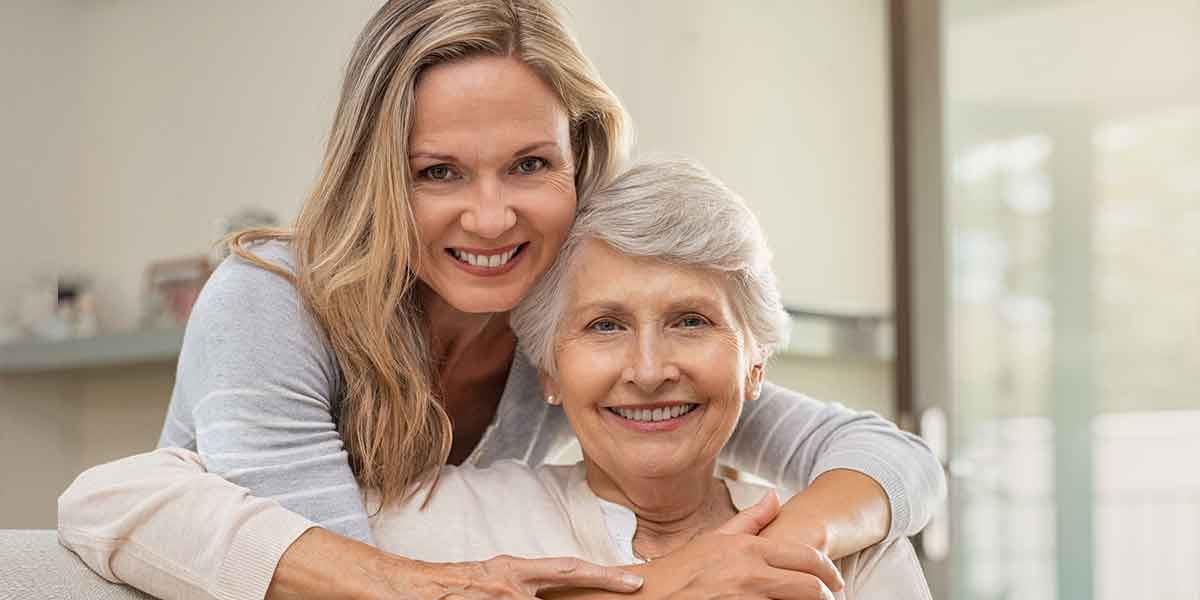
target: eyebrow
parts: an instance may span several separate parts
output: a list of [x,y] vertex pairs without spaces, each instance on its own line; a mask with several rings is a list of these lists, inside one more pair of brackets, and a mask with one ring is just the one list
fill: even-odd
[[[445,154],[422,150],[418,150],[409,153],[409,158],[414,159],[418,158],[435,160],[449,162],[458,162],[457,157],[451,154]],[[532,143],[521,148],[513,153],[512,157],[516,158],[523,155],[544,147],[552,147],[556,150],[561,150],[556,141],[546,140]]]
[[[667,306],[667,312],[676,312],[690,310],[698,310],[708,312],[720,312],[720,303],[706,296],[692,295],[672,300]],[[597,300],[571,308],[572,312],[579,313],[599,312],[620,313],[628,312],[627,305],[618,301],[606,300]]]

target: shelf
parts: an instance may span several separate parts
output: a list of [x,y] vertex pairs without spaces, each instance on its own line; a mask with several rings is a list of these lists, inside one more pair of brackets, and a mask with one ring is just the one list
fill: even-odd
[[[134,331],[102,335],[91,338],[56,341],[23,341],[0,346],[0,374],[13,374],[64,371],[76,369],[103,367],[117,367],[141,363],[176,361],[182,343],[183,328]],[[797,311],[792,312],[793,329],[789,345],[778,353],[795,357],[888,362],[894,359],[894,327],[888,317],[858,317]]]
[[895,357],[895,327],[890,317],[882,315],[850,315],[794,309],[788,309],[793,323],[789,344],[778,353],[785,356],[877,362],[892,362]]
[[0,346],[0,374],[17,374],[71,370],[87,368],[124,366],[141,363],[168,362],[176,360],[182,343],[183,328],[173,328],[136,331],[108,334],[87,338],[58,341],[20,341]]

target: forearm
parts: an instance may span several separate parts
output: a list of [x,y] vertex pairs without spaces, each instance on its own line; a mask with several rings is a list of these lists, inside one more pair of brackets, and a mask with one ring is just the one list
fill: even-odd
[[331,600],[385,597],[381,592],[385,585],[389,559],[394,557],[372,546],[341,536],[320,528],[312,528],[299,537],[279,559],[264,600],[298,600],[317,597]]
[[733,437],[722,454],[722,463],[738,470],[754,474],[784,488],[802,490],[812,485],[815,475],[843,469],[862,473],[883,488],[889,504],[887,540],[913,535],[923,527],[946,493],[945,478],[937,459],[921,439],[897,428],[895,424],[875,414],[851,410],[836,403],[823,403],[768,383],[760,396],[743,415]]
[[59,539],[91,568],[110,581],[125,583],[159,597],[226,598],[261,598],[268,585],[279,557],[312,523],[270,501],[249,496],[246,491],[205,472],[197,454],[177,449],[163,449],[94,467],[79,476],[59,500]]
[[764,537],[809,545],[821,550],[835,560],[862,550],[881,541],[886,537],[891,525],[890,504],[887,494],[875,480],[859,472],[846,469],[835,469],[824,473],[815,479],[811,485],[788,501],[783,507],[779,516],[759,534]]

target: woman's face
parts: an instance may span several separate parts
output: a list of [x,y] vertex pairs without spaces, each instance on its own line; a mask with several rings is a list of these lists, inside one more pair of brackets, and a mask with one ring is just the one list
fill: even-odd
[[506,311],[512,308],[554,261],[573,220],[576,204],[569,118],[554,91],[528,67],[514,58],[479,56],[431,67],[420,77],[415,89],[415,116],[407,150],[413,179],[412,205],[425,256],[418,269],[419,279],[457,310],[474,313]]
[[555,350],[558,372],[556,378],[542,377],[547,393],[558,396],[580,442],[590,470],[597,467],[618,483],[625,477],[650,478],[682,474],[699,467],[710,468],[737,423],[743,401],[751,398],[763,372],[746,334],[736,318],[723,282],[714,274],[654,261],[625,257],[601,242],[590,241],[582,249],[567,295],[568,301]]

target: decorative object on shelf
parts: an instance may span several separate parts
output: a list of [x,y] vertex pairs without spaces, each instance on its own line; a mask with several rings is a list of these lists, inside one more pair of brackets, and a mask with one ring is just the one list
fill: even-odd
[[243,209],[231,215],[227,218],[219,222],[217,229],[217,242],[214,246],[212,254],[212,264],[217,265],[229,255],[228,247],[218,242],[230,234],[247,229],[262,227],[275,227],[279,225],[279,218],[272,212],[264,209],[251,207]]
[[212,270],[208,257],[204,256],[192,257],[154,262],[147,268],[144,298],[144,309],[142,325],[149,328],[168,327],[178,327],[185,324],[200,293]]
[[55,278],[46,276],[33,278],[22,294],[18,320],[16,326],[6,326],[2,337],[9,341],[28,336],[45,340],[61,340],[94,336],[98,331],[98,325],[94,295],[90,281],[84,276],[74,275]]

